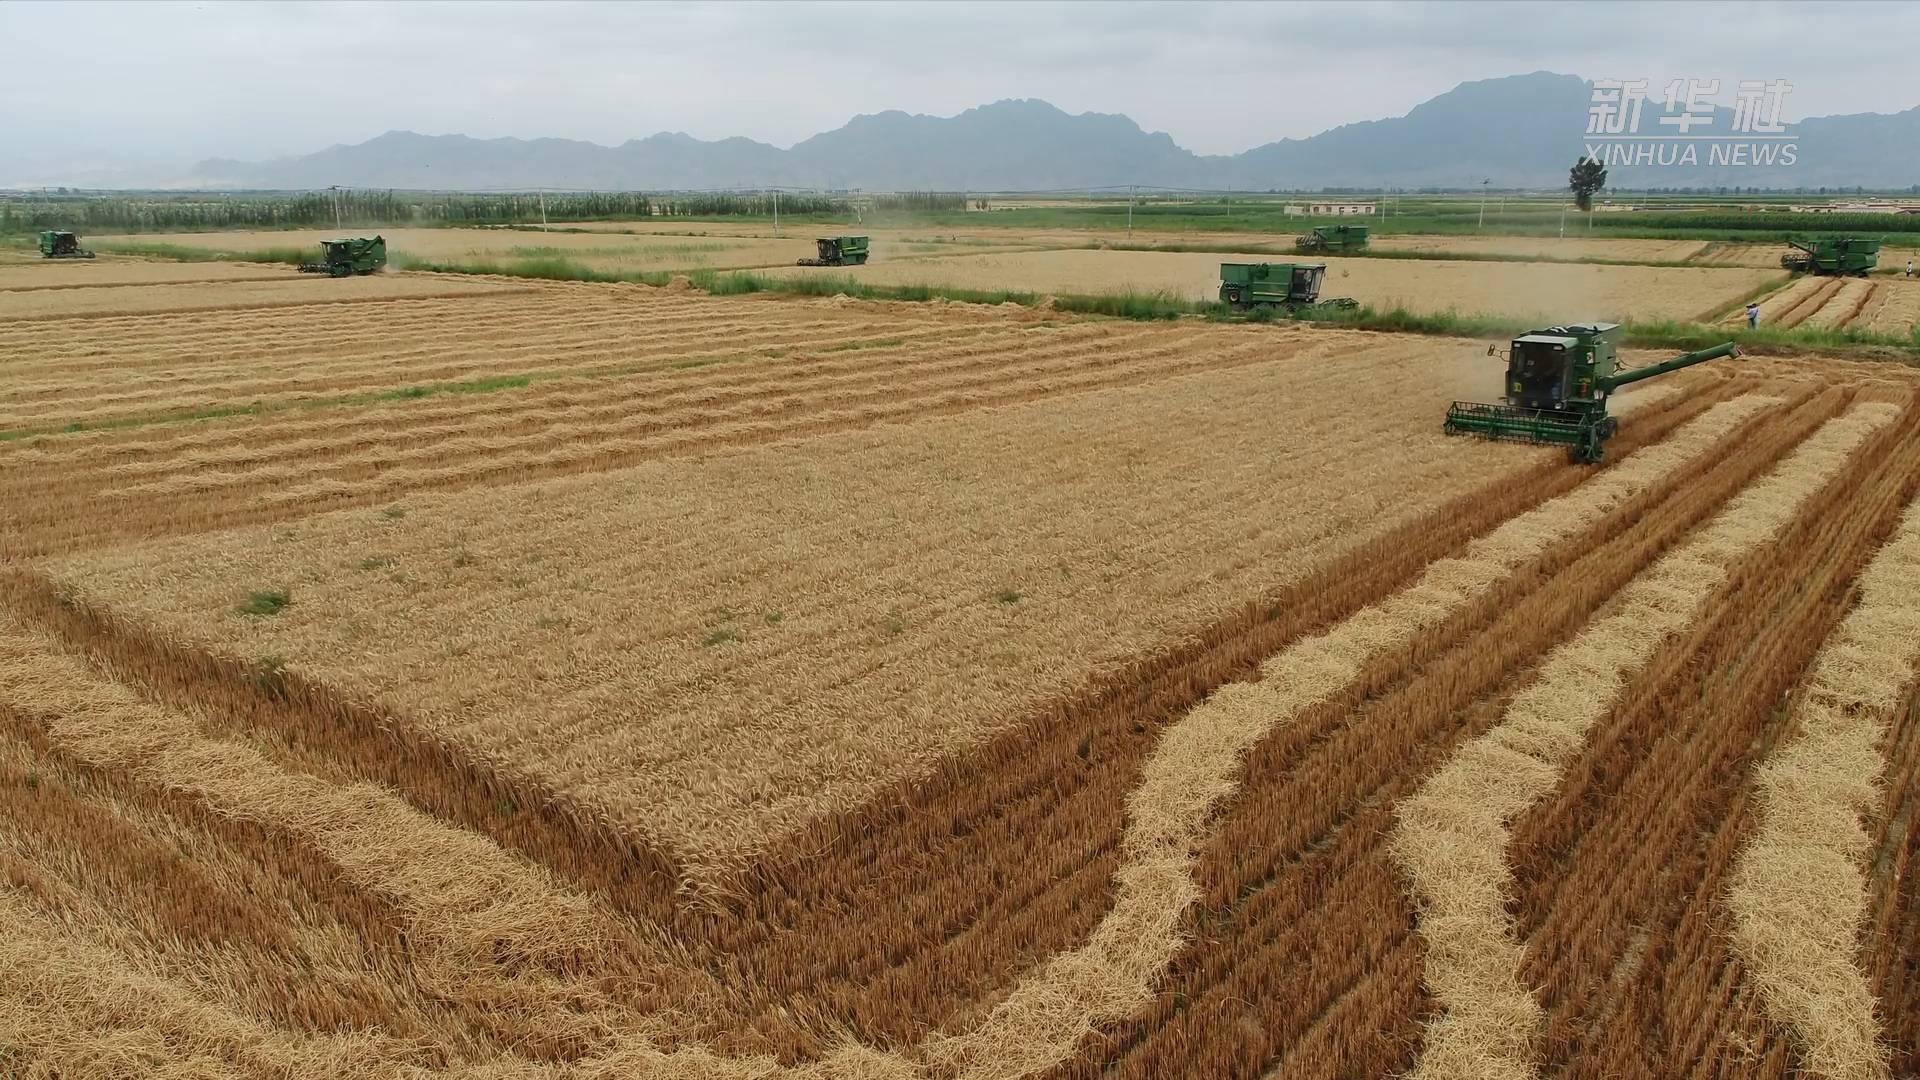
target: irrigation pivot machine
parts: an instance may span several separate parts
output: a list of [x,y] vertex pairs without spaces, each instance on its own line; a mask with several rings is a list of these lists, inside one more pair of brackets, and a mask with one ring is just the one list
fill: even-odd
[[1617,388],[1722,357],[1738,357],[1738,348],[1730,342],[1651,365],[1623,371],[1618,368],[1617,352],[1620,329],[1616,323],[1548,327],[1513,338],[1507,356],[1504,405],[1454,401],[1448,412],[1443,429],[1449,434],[1471,434],[1487,438],[1568,445],[1570,458],[1577,463],[1597,463],[1603,459],[1605,442],[1618,430],[1618,420],[1608,415],[1608,398]]

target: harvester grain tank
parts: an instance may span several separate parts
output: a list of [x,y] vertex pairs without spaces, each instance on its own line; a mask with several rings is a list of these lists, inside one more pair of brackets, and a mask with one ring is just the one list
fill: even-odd
[[60,259],[95,259],[95,253],[79,247],[79,238],[75,233],[68,231],[41,231],[39,235],[39,249],[43,258]]
[[1504,405],[1453,402],[1443,428],[1449,434],[1469,434],[1495,439],[1568,445],[1570,458],[1577,463],[1598,463],[1604,456],[1604,445],[1618,429],[1618,420],[1608,415],[1608,400],[1613,391],[1624,386],[1715,359],[1741,355],[1731,342],[1625,372],[1618,368],[1617,352],[1620,329],[1616,323],[1554,326],[1515,337],[1507,354]]
[[1327,267],[1324,263],[1221,263],[1219,301],[1236,309],[1279,308],[1295,314],[1312,309],[1352,309],[1359,305],[1353,298],[1337,298],[1321,301],[1319,297]]
[[833,266],[862,265],[867,261],[869,249],[869,238],[865,236],[838,236],[816,239],[817,257],[797,260],[796,266]]
[[1364,225],[1342,225],[1315,227],[1310,231],[1296,238],[1295,249],[1304,253],[1338,254],[1362,251],[1370,245],[1369,227]]
[[334,277],[373,273],[382,269],[388,260],[383,236],[320,241],[324,255],[321,262],[301,264],[299,271],[306,273],[324,273]]
[[1845,237],[1823,237],[1811,242],[1788,239],[1787,243],[1792,250],[1780,257],[1782,267],[1796,273],[1808,273],[1819,276],[1865,276],[1875,268],[1881,243],[1879,238]]

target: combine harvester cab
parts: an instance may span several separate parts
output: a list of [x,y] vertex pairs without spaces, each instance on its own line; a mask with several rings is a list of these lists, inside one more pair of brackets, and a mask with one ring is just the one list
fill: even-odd
[[862,265],[867,261],[869,250],[869,238],[865,236],[839,236],[816,239],[817,254],[815,258],[797,260],[796,265],[805,266],[833,266]]
[[[1620,328],[1615,323],[1547,327],[1513,339],[1507,357],[1504,405],[1454,401],[1443,427],[1448,434],[1469,434],[1492,439],[1568,445],[1571,461],[1588,464],[1603,460],[1605,443],[1617,432],[1618,421],[1607,413],[1608,398],[1617,388],[1714,359],[1739,356],[1738,348],[1731,342],[1625,372],[1618,370],[1617,352]],[[1498,355],[1496,347],[1489,347],[1489,355]]]
[[39,249],[43,258],[60,259],[95,259],[95,253],[79,247],[79,238],[75,233],[67,231],[41,231],[39,235]]
[[1340,254],[1365,250],[1370,244],[1369,227],[1364,225],[1315,226],[1311,231],[1296,238],[1296,250],[1305,253]]
[[1237,310],[1246,311],[1258,308],[1279,308],[1295,314],[1312,309],[1350,309],[1359,306],[1352,298],[1339,298],[1321,301],[1319,297],[1327,267],[1324,263],[1223,263],[1220,267],[1221,283],[1218,294],[1220,302]]
[[1782,267],[1796,273],[1808,273],[1818,276],[1866,276],[1876,267],[1881,241],[1877,238],[1849,237],[1825,237],[1814,241],[1788,240],[1791,250],[1780,258]]
[[323,256],[322,262],[302,264],[299,268],[302,273],[324,273],[334,277],[373,273],[383,269],[387,262],[386,248],[382,235],[371,238],[353,238],[321,241]]

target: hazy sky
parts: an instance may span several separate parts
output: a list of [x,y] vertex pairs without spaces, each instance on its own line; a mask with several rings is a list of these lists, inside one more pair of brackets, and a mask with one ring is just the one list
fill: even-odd
[[1840,112],[1897,111],[1920,103],[1912,46],[1920,37],[1920,3],[1790,4],[1242,3],[1221,5],[1138,3],[457,3],[1,3],[0,156],[38,143],[64,150],[192,160],[212,155],[253,158],[306,152],[396,129],[481,136],[561,136],[610,144],[668,129],[710,139],[738,134],[784,146],[864,113],[892,108],[942,115],[1008,97],[1041,97],[1069,111],[1121,112],[1201,153],[1230,153],[1352,121],[1397,115],[1464,80],[1545,69],[1594,78],[1721,78],[1726,102],[1739,79],[1788,79],[1787,119]]

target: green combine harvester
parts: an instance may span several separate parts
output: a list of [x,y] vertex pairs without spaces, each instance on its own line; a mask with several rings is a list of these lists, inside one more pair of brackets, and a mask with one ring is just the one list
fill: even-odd
[[[1617,432],[1618,420],[1606,414],[1608,398],[1617,388],[1718,358],[1740,356],[1737,347],[1731,342],[1640,368],[1619,371],[1617,353],[1620,330],[1618,324],[1598,323],[1585,325],[1558,326],[1530,332],[1513,340],[1507,357],[1505,405],[1456,402],[1449,409],[1443,429],[1449,434],[1470,434],[1494,439],[1568,445],[1570,459],[1577,463],[1597,463],[1603,459],[1605,442]],[[1499,355],[1492,346],[1488,355]]]
[[95,259],[95,253],[79,247],[79,238],[75,233],[67,231],[41,231],[39,235],[39,249],[43,258],[58,259]]
[[796,266],[833,266],[862,265],[868,260],[869,238],[865,236],[838,236],[816,239],[817,257],[797,260]]
[[1843,237],[1826,237],[1810,242],[1791,240],[1786,241],[1793,250],[1781,256],[1781,266],[1795,273],[1808,273],[1818,276],[1866,276],[1876,267],[1881,241],[1877,238]]
[[1370,244],[1369,227],[1364,225],[1337,225],[1316,227],[1309,232],[1296,238],[1296,250],[1305,253],[1340,254],[1365,250]]
[[1358,308],[1358,302],[1351,298],[1336,298],[1322,301],[1319,297],[1326,270],[1325,263],[1222,263],[1220,269],[1219,301],[1237,310],[1246,311],[1258,308],[1283,309],[1294,315],[1314,310],[1340,310]]
[[357,274],[369,274],[381,270],[387,263],[386,247],[382,236],[370,238],[355,238],[320,241],[323,252],[322,262],[301,264],[299,270],[304,273],[324,273],[334,277],[344,277]]

